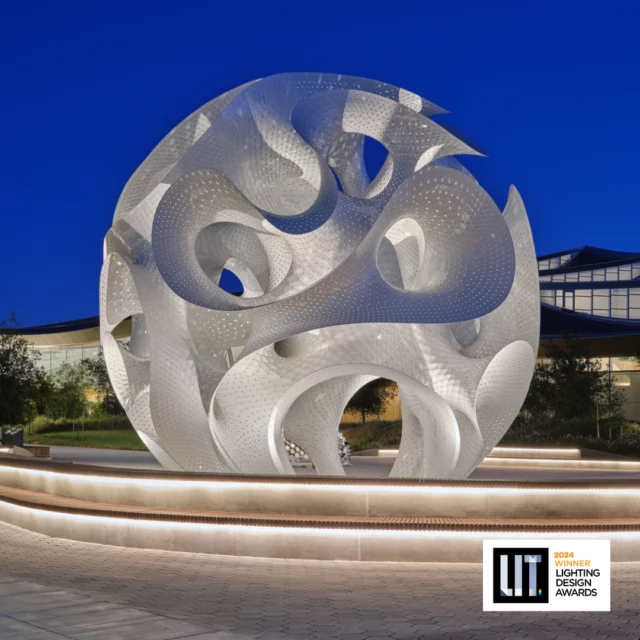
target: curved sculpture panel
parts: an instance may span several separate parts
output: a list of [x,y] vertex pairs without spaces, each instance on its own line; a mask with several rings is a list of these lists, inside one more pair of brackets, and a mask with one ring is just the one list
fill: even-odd
[[[521,407],[533,372],[539,337],[539,297],[535,252],[524,204],[512,187],[504,213],[454,156],[481,152],[429,118],[444,111],[413,93],[376,81],[340,75],[296,73],[273,76],[236,88],[198,109],[164,138],[126,184],[106,239],[100,294],[102,343],[114,389],[142,440],[165,467],[172,469],[292,474],[284,438],[306,451],[320,474],[344,474],[335,438],[343,408],[358,389],[380,375],[398,382],[403,412],[402,442],[392,475],[400,477],[465,478],[502,437]],[[380,142],[389,153],[377,175],[367,175],[364,150],[367,137]],[[132,340],[124,345],[112,336],[115,326],[132,317]]]

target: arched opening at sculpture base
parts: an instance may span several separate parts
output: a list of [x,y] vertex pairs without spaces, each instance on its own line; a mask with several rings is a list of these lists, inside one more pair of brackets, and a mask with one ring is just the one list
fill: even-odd
[[[373,365],[340,365],[318,371],[295,384],[281,399],[272,416],[270,426],[276,443],[282,441],[281,453],[286,455],[284,440],[294,443],[307,454],[319,475],[345,475],[337,443],[338,430],[349,402],[359,390],[381,378],[385,379],[394,395],[394,384],[402,406],[402,418],[390,427],[397,432],[399,453],[389,475],[393,477],[422,478],[445,478],[454,476],[460,450],[460,434],[456,417],[446,402],[432,390],[409,376],[385,367]],[[370,428],[378,423],[369,423]]]
[[356,453],[369,450],[388,449],[398,449],[401,440],[402,424],[402,406],[397,382],[380,376],[366,384],[353,394],[346,406],[340,421],[340,430],[346,438],[352,452]]

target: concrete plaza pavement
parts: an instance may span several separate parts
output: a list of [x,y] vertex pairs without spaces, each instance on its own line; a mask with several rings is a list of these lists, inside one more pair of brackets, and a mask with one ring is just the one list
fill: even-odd
[[611,613],[482,613],[481,565],[470,565],[302,561],[216,556],[102,546],[50,538],[0,523],[0,640],[69,640],[280,640],[360,640],[390,638],[397,640],[534,640],[638,638],[640,634],[640,563],[613,564]]
[[105,449],[84,447],[50,446],[51,459],[58,461],[113,467],[152,469],[163,469],[157,461],[148,451],[134,451],[114,449]]

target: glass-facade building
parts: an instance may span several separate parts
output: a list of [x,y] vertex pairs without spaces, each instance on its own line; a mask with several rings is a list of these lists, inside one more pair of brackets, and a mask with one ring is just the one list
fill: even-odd
[[[584,249],[558,256],[544,257],[538,260],[542,303],[568,311],[593,316],[640,322],[640,255],[615,252],[606,252],[590,249],[588,257],[584,257]],[[613,260],[608,259],[615,256]]]
[[626,390],[625,414],[629,419],[640,420],[640,366],[637,359],[640,354],[640,253],[620,252],[587,246],[538,257],[541,304],[541,325],[542,351],[546,340],[561,339],[565,336],[579,336],[588,340],[591,354],[599,358],[602,370],[610,372],[616,385]]
[[[22,335],[33,344],[40,354],[39,363],[48,373],[54,373],[65,363],[74,364],[85,358],[91,358],[96,356],[100,348],[99,316],[79,320],[11,330]],[[115,331],[116,337],[126,342],[130,335],[130,321],[126,321]]]
[[80,362],[82,359],[95,357],[98,353],[99,349],[99,345],[93,346],[85,346],[62,348],[39,349],[41,355],[39,363],[47,372],[52,373],[59,369],[64,363],[73,364]]

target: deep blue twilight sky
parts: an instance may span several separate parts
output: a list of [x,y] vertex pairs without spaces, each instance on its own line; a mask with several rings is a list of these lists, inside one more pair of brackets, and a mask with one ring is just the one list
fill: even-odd
[[508,2],[470,0],[401,2],[342,2],[154,1],[62,2],[6,2],[0,10],[0,115],[2,123],[0,261],[0,320],[14,310],[23,326],[97,315],[102,240],[124,182],[163,135],[198,106],[224,91],[252,79],[283,71],[330,71],[376,78],[413,91],[452,111],[445,119],[488,150],[489,159],[473,158],[465,163],[502,208],[510,182],[516,184],[525,198],[539,254],[587,244],[622,250],[640,250],[640,207],[638,203],[640,127],[640,4],[636,1],[513,0]]

